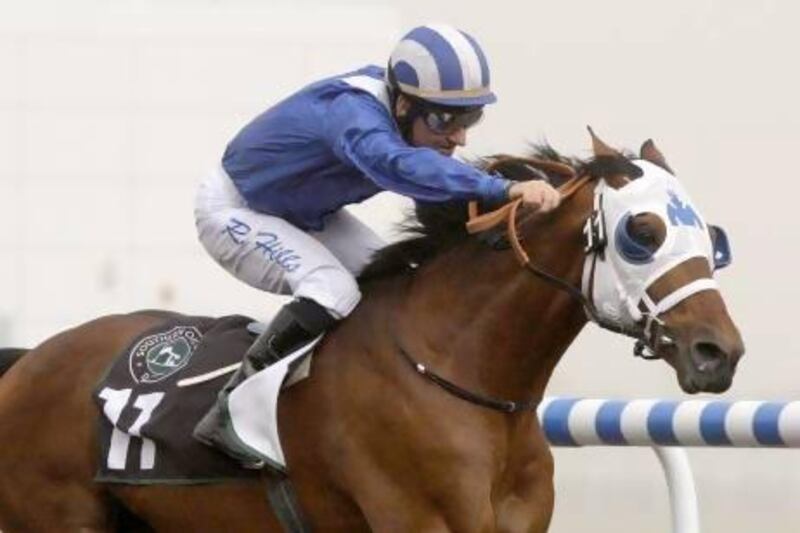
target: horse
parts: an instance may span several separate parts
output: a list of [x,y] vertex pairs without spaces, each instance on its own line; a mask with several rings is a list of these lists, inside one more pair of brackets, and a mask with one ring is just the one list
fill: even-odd
[[[712,262],[705,252],[674,260],[643,285],[639,300],[618,309],[594,298],[623,252],[643,265],[669,239],[670,220],[632,205],[627,221],[614,229],[598,209],[598,189],[606,190],[606,204],[654,172],[671,172],[661,152],[648,140],[637,157],[611,148],[592,133],[594,157],[586,161],[563,157],[545,146],[526,156],[493,156],[479,164],[512,179],[548,179],[560,187],[564,200],[555,213],[539,214],[512,204],[482,207],[458,202],[417,206],[418,235],[385,248],[359,278],[365,295],[357,309],[316,347],[311,376],[282,392],[278,415],[289,474],[308,525],[317,531],[446,532],[542,532],[548,529],[554,505],[553,459],[534,411],[560,358],[589,320],[638,340],[638,354],[665,360],[675,371],[680,387],[687,392],[727,390],[745,346],[718,290],[711,290]],[[139,334],[175,315],[162,310],[105,316],[60,333],[32,349],[8,351],[5,358],[15,361],[0,379],[0,527],[4,531],[281,531],[281,526],[266,498],[263,478],[244,482],[186,486],[104,484],[95,482],[98,415],[90,397],[93,386],[114,357]],[[635,273],[624,271],[615,287],[624,286]],[[673,224],[695,224],[684,217]],[[675,208],[692,210],[684,201]]]

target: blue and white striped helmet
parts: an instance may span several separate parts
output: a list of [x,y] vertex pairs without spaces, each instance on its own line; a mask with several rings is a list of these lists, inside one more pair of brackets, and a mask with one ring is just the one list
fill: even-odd
[[490,89],[490,74],[487,60],[478,43],[469,35],[453,27],[442,24],[431,24],[415,28],[405,35],[392,52],[387,73],[388,80],[403,93],[437,104],[455,106],[477,106],[493,103],[497,99]]

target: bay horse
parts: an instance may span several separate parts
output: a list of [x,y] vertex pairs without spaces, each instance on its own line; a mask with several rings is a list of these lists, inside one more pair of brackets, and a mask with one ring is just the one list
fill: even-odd
[[[638,158],[618,153],[593,135],[595,157],[583,163],[541,148],[533,157],[498,156],[487,160],[484,167],[514,179],[544,178],[562,183],[563,203],[554,214],[525,213],[516,203],[482,215],[462,203],[417,206],[421,235],[387,247],[361,277],[365,297],[352,316],[326,337],[316,350],[311,377],[286,390],[278,406],[283,448],[301,508],[314,530],[337,532],[546,532],[554,507],[553,460],[535,413],[556,364],[589,319],[639,339],[640,350],[673,366],[685,392],[726,390],[745,347],[718,290],[708,290],[713,266],[705,253],[676,261],[652,275],[635,305],[619,307],[595,299],[606,275],[623,252],[637,269],[669,239],[666,218],[630,205],[633,214],[625,224],[604,231],[597,191],[604,188],[608,206],[655,171],[668,172],[666,161],[651,140],[644,144]],[[138,335],[174,315],[160,310],[106,316],[56,335],[30,351],[6,351],[4,357],[15,362],[0,380],[0,528],[6,533],[21,531],[99,532],[116,531],[281,531],[260,481],[185,486],[100,484],[92,481],[97,468],[97,416],[90,392],[112,359]],[[678,225],[694,225],[690,205],[671,204]],[[618,291],[637,275],[632,269],[612,284]],[[473,216],[471,236],[465,229],[468,210]]]

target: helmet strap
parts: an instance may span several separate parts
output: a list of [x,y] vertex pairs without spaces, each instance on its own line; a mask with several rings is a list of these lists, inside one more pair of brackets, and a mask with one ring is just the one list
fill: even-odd
[[392,116],[395,120],[402,137],[407,143],[411,144],[412,136],[412,127],[415,119],[421,112],[415,104],[412,99],[409,99],[412,105],[404,116],[400,117],[397,114],[397,103],[401,95],[408,98],[400,89],[393,70],[388,63],[386,70],[386,78],[388,85]]

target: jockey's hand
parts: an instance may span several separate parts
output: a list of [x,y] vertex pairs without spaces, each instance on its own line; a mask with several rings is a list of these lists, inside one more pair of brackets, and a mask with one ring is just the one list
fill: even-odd
[[509,199],[513,200],[521,198],[524,204],[532,208],[541,212],[547,212],[556,208],[559,204],[561,200],[561,196],[559,192],[549,184],[543,181],[526,181],[513,184],[509,190]]

